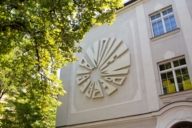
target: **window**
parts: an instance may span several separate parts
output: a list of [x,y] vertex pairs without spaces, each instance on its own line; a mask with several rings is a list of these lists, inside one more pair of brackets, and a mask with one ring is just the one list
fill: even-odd
[[173,11],[172,7],[169,7],[165,9],[154,14],[150,16],[151,23],[153,34],[154,37],[159,36],[165,33],[175,30],[177,27],[175,19],[173,12]]
[[175,59],[161,64],[159,64],[159,69],[161,81],[162,86],[163,90],[163,94],[175,93],[176,92],[192,89],[192,85],[190,79],[190,78],[187,67],[186,61],[184,57],[180,57],[182,58]]
[[180,122],[171,127],[172,128],[192,128],[192,122],[184,121],[182,122]]

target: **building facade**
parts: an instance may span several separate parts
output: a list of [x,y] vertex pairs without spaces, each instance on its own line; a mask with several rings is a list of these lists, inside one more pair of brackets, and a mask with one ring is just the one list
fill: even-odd
[[125,7],[118,11],[116,20],[111,26],[107,25],[103,25],[98,27],[93,27],[86,35],[81,44],[82,52],[77,54],[79,59],[77,63],[73,63],[61,70],[61,77],[67,94],[63,97],[59,97],[63,104],[58,108],[57,117],[57,122],[56,127],[61,128],[192,128],[192,86],[191,82],[192,78],[192,0],[132,0],[127,3]]

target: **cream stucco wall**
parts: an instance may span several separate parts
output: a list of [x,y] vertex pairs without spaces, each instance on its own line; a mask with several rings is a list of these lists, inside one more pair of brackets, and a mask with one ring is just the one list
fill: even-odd
[[192,1],[190,0],[186,0],[188,6],[189,12],[191,16],[192,19],[192,7],[191,9],[192,5]]
[[[118,91],[110,96],[105,96],[104,98],[94,99],[87,98],[80,90],[76,80],[79,63],[73,63],[69,65],[61,70],[61,78],[63,81],[64,86],[67,93],[64,97],[60,97],[60,100],[64,103],[58,108],[57,117],[57,126],[61,126],[89,128],[143,128],[155,128],[157,124],[161,124],[161,116],[158,112],[164,105],[162,99],[158,98],[161,93],[161,87],[158,72],[157,64],[162,61],[170,59],[178,56],[185,55],[191,77],[192,79],[192,54],[190,54],[190,49],[192,49],[192,36],[189,35],[192,31],[189,26],[192,28],[192,21],[191,17],[185,17],[183,14],[184,12],[187,16],[191,16],[188,10],[186,0],[168,0],[164,1],[160,0],[139,0],[119,11],[118,12],[116,21],[111,26],[107,25],[93,27],[86,35],[80,44],[84,52],[97,41],[101,39],[114,37],[122,41],[129,50],[131,57],[129,71],[126,79],[122,86],[118,87]],[[172,5],[178,28],[177,30],[160,38],[152,38],[150,22],[149,21],[149,15],[154,12],[166,7]],[[80,58],[84,55],[80,53],[76,55]],[[107,120],[111,120],[111,122],[103,123]],[[83,126],[78,126],[78,124],[82,124]],[[141,119],[138,115],[142,115]],[[91,124],[85,126],[86,123]],[[131,118],[135,116],[138,118]],[[96,122],[101,121],[101,123]],[[113,121],[117,123],[112,123]],[[149,114],[154,113],[156,114]]]

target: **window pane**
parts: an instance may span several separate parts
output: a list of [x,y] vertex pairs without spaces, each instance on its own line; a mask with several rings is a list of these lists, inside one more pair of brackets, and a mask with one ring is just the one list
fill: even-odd
[[167,94],[176,92],[175,84],[174,83],[174,79],[170,79],[168,80],[162,81],[163,88],[164,94]]
[[169,13],[173,12],[172,8],[168,8],[170,9],[167,9],[168,14]]
[[176,92],[175,83],[173,76],[173,73],[172,72],[169,72],[161,74],[163,88],[164,94],[172,93]]
[[173,73],[171,72],[167,72],[167,78],[169,79],[173,78]]
[[163,64],[159,66],[160,70],[160,71],[165,70],[165,68],[164,64]]
[[168,69],[172,68],[171,67],[171,63],[169,61],[168,63],[164,63],[166,64],[159,65],[160,71]]
[[178,85],[179,91],[183,91],[184,90],[183,85],[184,84],[180,83]]
[[161,78],[162,80],[166,80],[167,79],[166,74],[167,73],[163,73],[162,75],[161,73]]
[[175,61],[173,61],[174,67],[180,66],[179,65],[179,61],[177,60]]
[[158,36],[163,34],[164,33],[162,21],[160,20],[156,21],[155,20],[152,24],[154,36]]
[[157,36],[159,33],[158,26],[156,22],[152,23],[152,24],[154,36]]
[[173,9],[172,11],[172,8],[169,8],[167,9],[162,12],[163,14],[164,15],[168,15],[166,14],[172,13]]
[[176,27],[176,22],[173,14],[171,17],[170,15],[171,26],[172,24],[172,29],[175,29]]
[[188,76],[188,72],[187,68],[182,68],[181,70],[183,75],[186,75],[187,74]]
[[165,18],[164,18],[166,30],[168,32],[174,30],[176,28],[176,24],[175,19],[173,15],[172,15],[170,16],[169,16]]
[[179,60],[180,65],[185,65],[186,63],[185,59],[184,58]]
[[166,10],[162,12],[164,16],[165,15],[167,14],[167,10]]
[[158,21],[157,24],[158,22],[159,35],[163,34],[164,33],[162,21]]
[[182,70],[179,69],[175,70],[176,76],[181,76],[182,74],[181,75],[181,71]]
[[162,80],[163,92],[165,94],[169,93],[167,91],[167,87],[168,85],[167,80],[164,80],[163,82]]
[[171,31],[171,25],[170,21],[168,17],[164,18],[166,29],[166,31]]
[[182,81],[183,81],[181,76],[179,76],[178,78],[177,76],[177,81],[178,83],[182,83]]
[[183,83],[183,90],[187,90],[192,89],[192,84],[189,78],[188,80],[184,80]]
[[170,69],[171,67],[171,63],[166,63],[165,65],[165,69]]
[[160,13],[157,14],[152,16],[151,15],[151,20],[154,20],[160,18]]
[[183,80],[189,80],[190,79],[188,74],[183,76]]
[[180,92],[181,91],[191,89],[192,89],[192,86],[188,72],[187,67],[186,68],[182,68],[182,69],[175,70],[177,77],[178,87]]
[[[178,88],[180,92],[181,91],[183,90],[183,80],[181,75],[177,77]],[[179,69],[179,71],[180,71],[180,70]]]

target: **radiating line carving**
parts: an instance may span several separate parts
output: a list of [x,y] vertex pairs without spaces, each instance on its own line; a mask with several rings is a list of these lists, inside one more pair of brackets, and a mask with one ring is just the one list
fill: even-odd
[[98,98],[103,98],[104,96],[113,94],[124,82],[127,77],[130,65],[130,54],[129,50],[122,40],[118,40],[115,38],[107,38],[98,41],[88,48],[79,61],[79,66],[78,68],[76,81],[80,88],[81,92],[82,92],[89,98],[95,99]]

